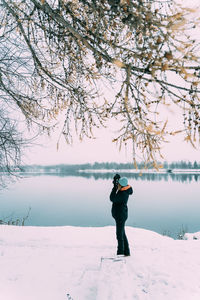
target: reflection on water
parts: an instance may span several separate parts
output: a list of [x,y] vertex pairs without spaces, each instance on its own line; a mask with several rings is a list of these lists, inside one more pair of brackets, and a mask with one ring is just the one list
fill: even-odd
[[[121,176],[125,176],[128,178],[133,179],[138,181],[142,180],[143,181],[169,181],[169,180],[181,182],[189,182],[196,181],[194,182],[200,181],[200,173],[181,173],[183,174],[177,173],[145,173],[139,174],[141,173],[134,173],[122,172],[118,171]],[[96,173],[88,172],[76,172],[72,173],[44,173],[46,174],[40,173],[31,173],[31,176],[52,176],[67,177],[71,176],[88,178],[88,179],[92,178],[96,180],[101,179],[105,179],[107,180],[112,179],[115,173],[107,172],[109,173],[103,172],[94,172]]]
[[[167,181],[170,179],[174,180],[172,181],[189,182],[196,181],[200,180],[200,174],[180,174],[156,173],[145,173],[141,174],[137,173],[132,173],[120,172],[120,175],[129,178],[137,180],[154,181],[160,181],[162,180]],[[84,172],[79,174],[82,176],[88,178],[94,178],[95,180],[102,179],[109,179],[113,178],[113,174],[111,173],[93,173],[91,174],[85,173]]]

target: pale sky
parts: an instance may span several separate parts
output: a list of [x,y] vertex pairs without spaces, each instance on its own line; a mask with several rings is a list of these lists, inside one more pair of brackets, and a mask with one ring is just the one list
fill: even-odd
[[[72,146],[66,144],[64,140],[62,140],[57,151],[57,138],[51,139],[47,137],[40,138],[37,142],[42,144],[26,150],[26,154],[23,161],[28,164],[58,164],[62,163],[66,164],[94,163],[95,161],[102,162],[132,162],[132,151],[131,147],[123,148],[120,152],[115,143],[111,143],[114,136],[111,129],[100,129],[97,138],[93,140],[87,139],[80,143],[76,137],[74,143]],[[170,143],[164,144],[162,153],[167,161],[178,161],[182,160],[191,161],[200,161],[200,149],[196,150],[187,142],[183,141],[183,136],[177,136],[179,135],[171,137]],[[140,156],[136,156],[136,160],[140,160]]]

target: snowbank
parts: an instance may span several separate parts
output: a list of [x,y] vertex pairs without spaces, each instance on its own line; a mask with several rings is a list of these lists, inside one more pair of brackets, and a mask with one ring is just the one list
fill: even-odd
[[[102,276],[101,261],[101,256],[114,256],[116,248],[115,230],[113,226],[96,228],[64,227],[19,227],[1,225],[0,230],[0,299],[5,300],[67,300],[71,298],[75,300],[95,300],[98,293],[99,280],[103,280],[108,277]],[[131,248],[131,257],[126,257],[126,280],[130,289],[129,299],[146,300],[200,300],[200,257],[199,253],[200,245],[200,240],[189,239],[180,241],[165,237],[153,232],[136,228],[127,227],[127,233]],[[113,264],[109,266],[112,270],[112,281],[117,283],[116,286],[120,289],[125,286],[123,282],[118,283],[119,278],[115,269],[117,265]],[[200,237],[200,233],[194,234]]]
[[184,239],[189,240],[200,240],[200,232],[196,232],[198,233],[187,233],[184,235]]
[[[158,170],[154,169],[81,169],[77,171],[80,173],[111,173],[113,174],[118,173],[122,173],[139,174],[164,174],[162,173],[167,174],[169,170],[162,168]],[[181,174],[198,174],[200,173],[200,169],[172,169],[170,173]]]

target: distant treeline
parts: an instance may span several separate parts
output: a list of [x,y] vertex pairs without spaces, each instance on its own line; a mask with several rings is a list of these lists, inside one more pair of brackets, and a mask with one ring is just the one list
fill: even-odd
[[[45,172],[50,172],[69,173],[73,173],[82,170],[104,170],[102,169],[111,170],[135,170],[136,166],[132,163],[125,163],[105,162],[96,162],[92,164],[88,163],[84,164],[69,164],[49,165],[45,166],[41,165],[37,165],[23,166],[20,171],[37,171],[42,170]],[[175,162],[167,163],[169,162],[160,163],[163,167],[163,168],[167,170],[180,169],[200,169],[200,163],[195,162],[177,161],[179,162]],[[140,169],[144,169],[146,165],[142,162],[138,162],[137,164],[137,168]],[[149,168],[153,168],[150,163],[148,167]]]

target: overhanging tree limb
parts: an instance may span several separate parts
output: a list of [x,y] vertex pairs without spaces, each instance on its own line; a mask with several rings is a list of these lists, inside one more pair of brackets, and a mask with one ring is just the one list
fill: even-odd
[[[7,0],[2,0],[3,9],[0,15],[6,20],[3,38],[9,37],[9,32],[13,33],[20,38],[26,50],[31,57],[31,63],[35,70],[26,81],[32,94],[21,97],[21,105],[26,108],[27,116],[47,122],[58,119],[60,112],[66,111],[66,119],[63,126],[63,133],[67,140],[71,139],[71,125],[73,119],[81,140],[85,136],[91,136],[92,128],[101,126],[109,119],[113,117],[119,120],[121,125],[120,134],[117,139],[125,143],[127,139],[134,142],[146,160],[156,160],[156,154],[160,154],[160,144],[168,134],[167,123],[157,117],[161,107],[170,102],[183,109],[184,129],[190,141],[200,133],[200,114],[199,109],[200,79],[198,73],[200,62],[200,58],[198,54],[199,41],[188,37],[187,31],[192,29],[192,25],[199,26],[199,21],[188,17],[188,10],[176,5],[175,1],[141,1],[137,0],[121,1],[115,6],[109,1],[54,1],[48,0],[44,1],[32,0],[23,1]],[[14,77],[12,68],[11,80],[2,72],[5,93],[15,101],[18,94],[13,85],[11,94],[9,88]],[[107,98],[104,88],[105,83],[113,87],[113,97]],[[13,23],[6,17],[9,12]],[[31,107],[33,102],[37,105]],[[105,97],[100,95],[105,92]],[[23,86],[20,82],[19,88]],[[16,69],[21,70],[17,65]]]

